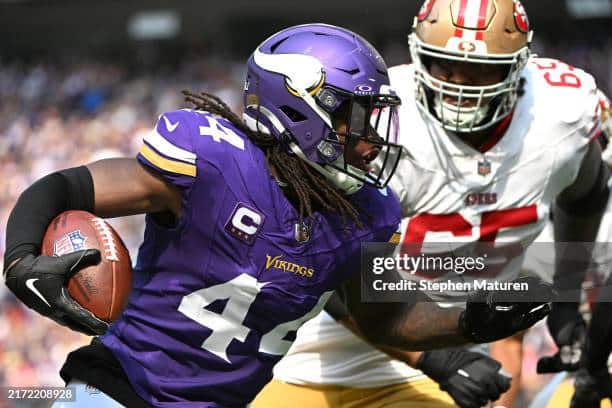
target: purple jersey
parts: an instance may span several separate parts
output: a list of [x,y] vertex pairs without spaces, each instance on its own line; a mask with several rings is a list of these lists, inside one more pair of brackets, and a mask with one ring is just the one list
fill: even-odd
[[300,325],[318,313],[333,290],[359,269],[361,241],[388,241],[400,222],[400,210],[396,197],[389,191],[365,187],[353,196],[355,204],[372,218],[362,230],[351,226],[346,230],[340,217],[316,214],[308,220],[309,232],[296,234],[298,214],[269,173],[263,152],[225,119],[202,112],[180,110],[162,115],[153,131],[145,137],[138,160],[152,172],[159,174],[181,191],[183,200],[181,219],[177,226],[167,229],[147,215],[144,241],[139,251],[130,300],[120,320],[114,323],[102,340],[120,362],[136,392],[152,405],[160,407],[196,407],[245,406],[271,378],[273,365],[287,352]]

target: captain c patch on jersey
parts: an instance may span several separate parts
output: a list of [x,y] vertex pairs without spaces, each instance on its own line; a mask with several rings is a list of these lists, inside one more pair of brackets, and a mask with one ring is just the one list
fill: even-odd
[[235,237],[245,242],[250,245],[254,243],[256,236],[264,222],[265,218],[262,214],[251,208],[245,204],[240,202],[236,206],[230,217],[224,226],[226,230]]

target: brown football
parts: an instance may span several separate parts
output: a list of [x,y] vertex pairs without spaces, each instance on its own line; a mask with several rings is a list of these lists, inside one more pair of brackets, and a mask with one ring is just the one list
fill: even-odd
[[85,211],[66,211],[57,216],[48,227],[45,234],[42,247],[42,255],[58,256],[84,249],[94,248],[100,251],[102,260],[98,265],[87,267],[76,273],[68,282],[68,290],[73,299],[100,319],[109,322],[116,320],[123,310],[127,302],[131,288],[132,270],[129,252],[114,229],[102,219]]

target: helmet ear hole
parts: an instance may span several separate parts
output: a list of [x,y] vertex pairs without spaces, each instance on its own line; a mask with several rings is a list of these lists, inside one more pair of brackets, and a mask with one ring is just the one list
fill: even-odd
[[279,108],[292,122],[297,123],[307,120],[306,116],[289,106],[285,105]]

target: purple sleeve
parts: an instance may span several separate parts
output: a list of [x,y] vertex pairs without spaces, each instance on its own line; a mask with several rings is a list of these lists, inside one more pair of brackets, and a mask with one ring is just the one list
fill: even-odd
[[188,189],[193,183],[197,176],[196,155],[193,143],[193,113],[183,110],[163,113],[159,118],[154,129],[145,135],[137,157],[138,161],[149,169],[161,175],[168,181],[182,190]]

